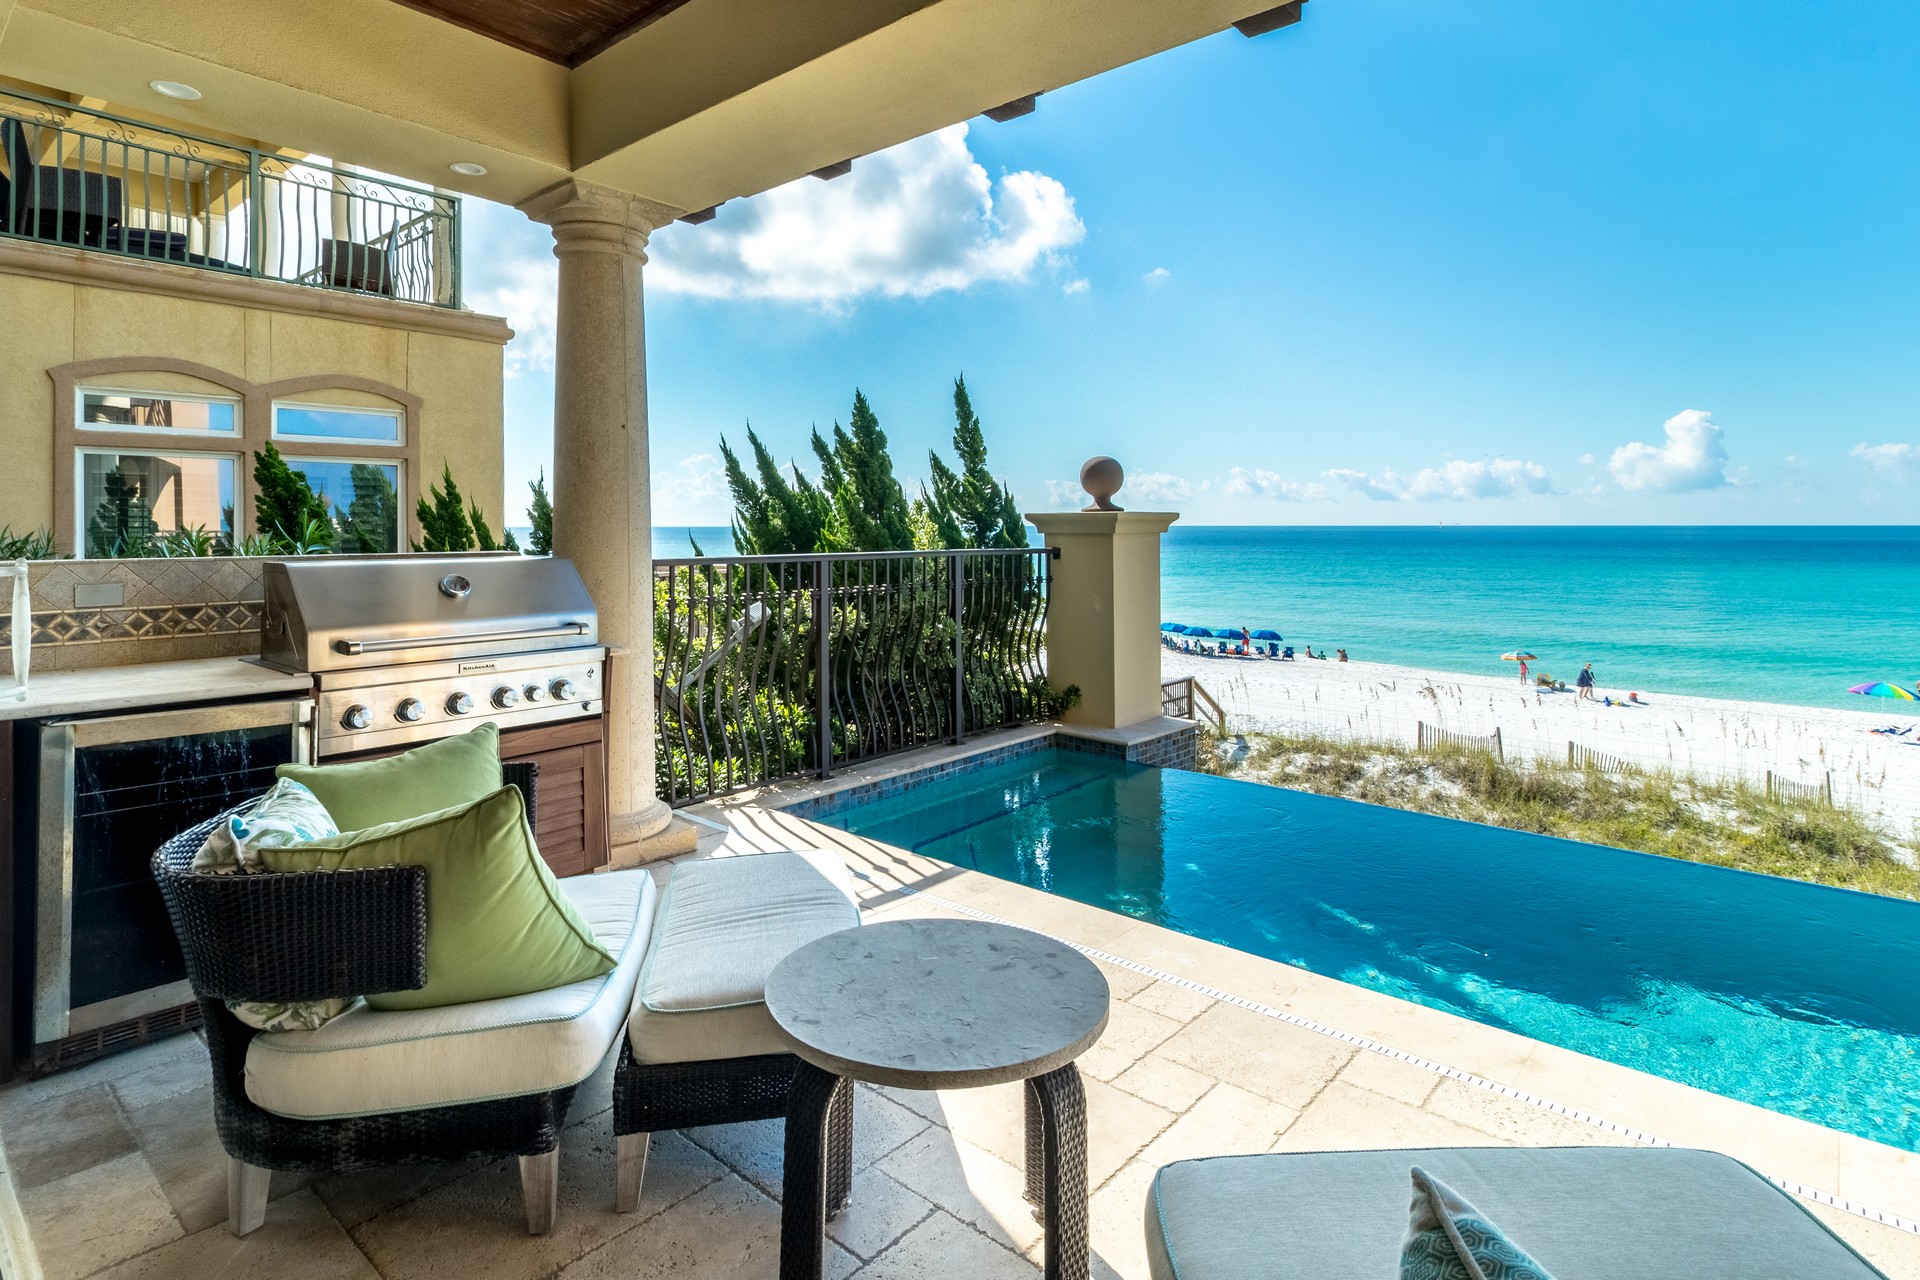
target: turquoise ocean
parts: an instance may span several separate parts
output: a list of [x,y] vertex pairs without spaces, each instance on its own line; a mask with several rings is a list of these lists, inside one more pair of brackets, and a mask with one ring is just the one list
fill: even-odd
[[[1499,653],[1524,646],[1540,656],[1534,668],[1569,680],[1588,661],[1607,687],[1897,713],[1916,705],[1847,695],[1850,685],[1881,678],[1911,687],[1920,674],[1920,527],[1468,527],[1314,528],[1175,525],[1163,544],[1163,619],[1187,624],[1278,629],[1292,645],[1347,649],[1351,658],[1482,675],[1510,674]],[[655,529],[655,556],[690,556],[686,528]],[[709,556],[732,552],[727,529],[695,528],[691,533]]]

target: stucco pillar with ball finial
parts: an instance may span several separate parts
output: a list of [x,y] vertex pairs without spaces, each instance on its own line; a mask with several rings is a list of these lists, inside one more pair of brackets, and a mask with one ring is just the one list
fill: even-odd
[[1078,686],[1081,700],[1062,717],[1067,723],[1102,729],[1125,728],[1160,716],[1160,536],[1179,518],[1177,513],[1127,511],[1112,502],[1125,481],[1119,462],[1105,456],[1089,459],[1081,469],[1081,484],[1093,501],[1079,512],[1030,514],[1025,518],[1039,530],[1053,554],[1051,595],[1046,629],[1047,679],[1055,689]]

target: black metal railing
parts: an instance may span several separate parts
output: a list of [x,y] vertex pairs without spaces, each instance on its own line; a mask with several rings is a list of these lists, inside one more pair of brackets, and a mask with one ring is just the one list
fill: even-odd
[[323,162],[204,139],[99,110],[18,92],[0,90],[0,234],[222,272],[458,308],[460,205],[456,197]]
[[1050,577],[1048,551],[1019,549],[673,559],[655,561],[655,624],[657,775],[660,796],[677,806],[794,776],[827,776],[839,766],[933,743],[962,740],[968,732],[1049,718],[1061,709],[1043,676],[1041,653]]

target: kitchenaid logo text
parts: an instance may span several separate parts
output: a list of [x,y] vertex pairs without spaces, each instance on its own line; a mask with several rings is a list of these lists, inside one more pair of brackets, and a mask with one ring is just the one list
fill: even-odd
[[458,673],[462,675],[490,672],[497,669],[497,662],[491,661],[484,662],[464,662],[459,664]]

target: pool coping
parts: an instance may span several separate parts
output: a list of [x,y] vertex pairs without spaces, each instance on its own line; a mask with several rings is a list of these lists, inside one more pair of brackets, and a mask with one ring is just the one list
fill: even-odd
[[1100,960],[1143,974],[1638,1142],[1719,1150],[1759,1169],[1778,1185],[1809,1202],[1914,1238],[1920,1237],[1920,1155],[1320,975],[842,831],[785,810],[736,805],[722,818],[733,830],[720,856],[801,845],[836,849],[848,860],[868,899],[917,900],[933,908],[1007,922],[1047,934]]

